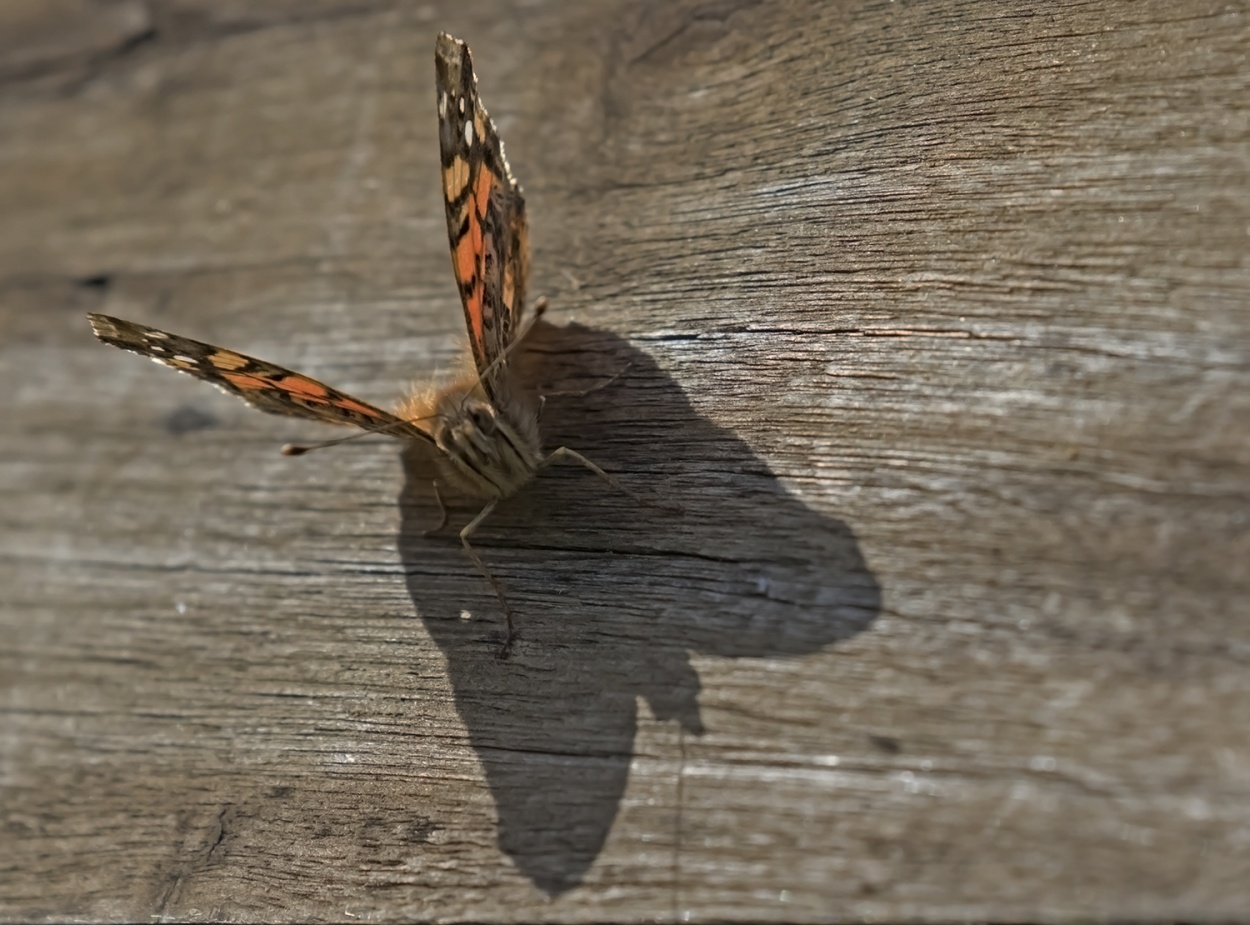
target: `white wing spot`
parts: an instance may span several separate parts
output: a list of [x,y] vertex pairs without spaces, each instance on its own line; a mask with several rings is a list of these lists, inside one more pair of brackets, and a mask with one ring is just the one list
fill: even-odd
[[472,121],[466,121],[464,128],[465,145],[472,146],[473,142],[474,130]]
[[440,92],[438,102],[438,111],[440,118],[445,118],[448,100],[446,92]]
[[463,115],[465,111],[465,101],[463,97],[458,97],[458,110],[461,115]]
[[166,340],[170,337],[167,333],[159,331],[149,331],[148,336],[153,339]]

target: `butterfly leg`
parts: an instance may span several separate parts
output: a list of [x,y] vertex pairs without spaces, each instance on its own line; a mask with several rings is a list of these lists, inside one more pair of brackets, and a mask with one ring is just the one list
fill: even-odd
[[469,542],[469,538],[480,524],[492,513],[498,503],[497,499],[487,504],[470,523],[461,530],[460,537],[465,551],[492,586],[503,608],[506,624],[506,637],[499,654],[500,659],[506,659],[510,653],[516,636],[513,613],[500,584]]
[[434,496],[440,508],[440,521],[437,525],[422,532],[422,536],[430,536],[442,530],[448,524],[448,510],[442,498],[438,480],[432,480],[432,485]]
[[539,400],[544,401],[549,397],[583,397],[606,388],[626,373],[632,367],[633,363],[629,362],[616,373],[610,377],[585,389],[577,390],[561,390],[544,393]]
[[662,505],[638,495],[581,454],[567,447],[559,447],[546,456],[538,465],[538,469],[544,468],[552,463],[563,460],[575,461],[598,476],[615,489],[629,497],[641,505],[671,512],[682,513],[680,508],[668,505]]

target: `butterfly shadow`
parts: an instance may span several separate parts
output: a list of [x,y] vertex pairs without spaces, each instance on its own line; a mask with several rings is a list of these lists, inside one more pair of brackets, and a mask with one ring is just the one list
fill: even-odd
[[679,386],[646,355],[615,336],[575,324],[560,328],[543,322],[532,333],[518,364],[523,377],[543,391],[580,389],[624,370],[620,378],[591,394],[549,397],[541,421],[548,449],[567,444],[646,497],[682,507],[681,513],[640,505],[576,464],[555,464],[493,514],[475,534],[474,544],[505,589],[516,613],[520,637],[507,661],[498,657],[503,636],[500,604],[460,547],[457,532],[481,506],[452,505],[452,525],[439,535],[423,534],[438,521],[427,448],[406,450],[399,549],[411,599],[448,664],[456,704],[497,805],[499,846],[524,875],[551,896],[578,885],[605,844],[627,784],[641,698],[660,721],[675,721],[686,735],[704,732],[691,653],[737,658],[803,656],[866,630],[880,609],[880,591],[850,528],[793,498],[744,442],[695,412]]

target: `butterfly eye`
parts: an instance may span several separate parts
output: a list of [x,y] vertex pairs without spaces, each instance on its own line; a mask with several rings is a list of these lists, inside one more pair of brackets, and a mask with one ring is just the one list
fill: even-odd
[[487,435],[493,434],[495,430],[494,416],[486,405],[476,404],[470,407],[469,412],[469,416],[478,430]]

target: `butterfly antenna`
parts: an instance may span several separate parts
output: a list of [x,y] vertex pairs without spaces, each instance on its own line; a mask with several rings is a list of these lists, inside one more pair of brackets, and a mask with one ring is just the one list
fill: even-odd
[[286,444],[281,447],[281,454],[288,456],[301,456],[311,451],[340,444],[376,433],[381,431],[367,431],[353,434],[345,437],[304,445]]
[[385,433],[397,427],[423,420],[429,420],[430,416],[408,420],[399,420],[387,423],[379,427],[363,430],[343,437],[306,445],[286,444],[281,448],[281,454],[288,456],[301,456],[311,451],[337,445],[367,436]]

